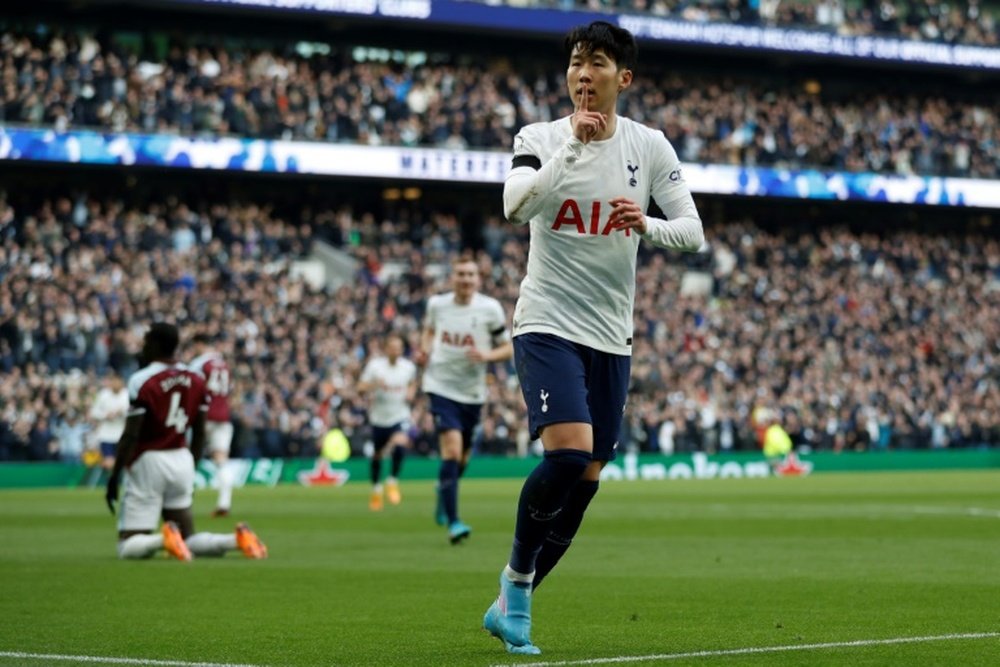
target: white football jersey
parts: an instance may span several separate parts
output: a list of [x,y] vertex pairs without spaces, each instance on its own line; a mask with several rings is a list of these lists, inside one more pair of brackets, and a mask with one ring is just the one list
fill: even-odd
[[98,393],[90,410],[90,418],[96,422],[95,437],[98,443],[118,443],[125,428],[126,416],[130,407],[129,390],[125,387],[116,392],[105,386]]
[[[691,194],[683,179],[676,152],[662,133],[618,115],[614,137],[584,145],[573,165],[567,166],[554,190],[548,193],[540,211],[530,219],[530,244],[526,275],[521,284],[513,320],[513,336],[531,332],[550,333],[601,351],[619,355],[631,355],[637,251],[641,236],[634,230],[617,231],[608,222],[612,209],[610,200],[619,196],[628,197],[646,211],[652,198],[660,206]],[[533,155],[544,165],[573,137],[569,116],[552,122],[531,124],[521,129],[514,141],[514,158]]]
[[493,349],[499,341],[507,339],[505,315],[501,304],[494,298],[478,293],[474,295],[469,304],[462,305],[455,303],[454,292],[429,297],[423,328],[434,330],[434,341],[422,382],[423,390],[464,404],[483,404],[486,399],[486,363],[468,361],[465,353],[471,349],[477,349],[484,352]]
[[395,364],[390,364],[388,357],[376,357],[367,363],[360,377],[361,382],[382,382],[382,387],[373,390],[368,422],[374,426],[389,427],[410,419],[410,408],[406,400],[407,389],[416,377],[416,366],[411,360],[401,357],[397,358]]

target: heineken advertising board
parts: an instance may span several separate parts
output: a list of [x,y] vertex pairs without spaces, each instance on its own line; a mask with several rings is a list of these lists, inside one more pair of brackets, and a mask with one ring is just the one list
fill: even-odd
[[[796,476],[847,471],[871,471],[1000,468],[1000,449],[963,449],[874,452],[816,453],[769,460],[757,453],[707,455],[703,453],[668,456],[652,454],[627,454],[606,466],[602,479],[609,481],[651,480],[674,481],[705,479],[759,478],[778,476]],[[310,485],[337,485],[368,481],[368,460],[360,457],[337,463],[324,459],[261,459],[232,459],[226,464],[237,486],[254,485],[272,486],[283,483]],[[43,462],[39,463],[0,463],[0,488],[98,486],[105,482],[103,471],[79,465]],[[538,462],[536,458],[474,457],[466,474],[467,478],[524,478]],[[403,475],[408,480],[437,480],[438,459],[414,458],[407,459]],[[196,488],[214,487],[217,469],[210,460],[199,461]]]

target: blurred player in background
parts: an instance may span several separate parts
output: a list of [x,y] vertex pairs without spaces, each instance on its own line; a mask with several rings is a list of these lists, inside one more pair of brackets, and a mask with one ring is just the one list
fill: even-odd
[[[114,515],[120,487],[124,475],[124,492],[118,516],[119,541],[118,552],[120,558],[146,558],[162,548],[178,560],[191,560],[193,556],[220,556],[230,550],[240,549],[248,557],[258,559],[267,557],[267,548],[245,524],[238,524],[233,534],[194,533],[192,507],[195,466],[205,444],[205,412],[208,408],[208,395],[202,378],[174,359],[179,340],[178,329],[173,325],[157,321],[150,327],[144,338],[141,369],[129,378],[128,389],[131,405],[104,498]],[[158,534],[154,534],[161,516],[164,521]],[[191,431],[191,449],[186,440]]]
[[472,434],[480,419],[482,407],[486,399],[486,364],[511,358],[513,351],[502,306],[496,299],[479,293],[480,277],[476,262],[469,257],[460,257],[452,262],[452,292],[429,297],[424,321],[419,360],[427,363],[421,386],[428,395],[438,434],[441,459],[439,474],[437,521],[448,528],[450,542],[455,545],[469,536],[472,529],[458,518],[458,484],[471,456]]
[[370,463],[371,477],[373,487],[369,505],[371,510],[380,511],[383,507],[383,488],[381,482],[382,459],[387,453],[391,455],[391,472],[386,481],[385,494],[391,504],[400,504],[399,478],[406,449],[409,443],[408,431],[411,418],[411,407],[417,387],[415,363],[403,357],[404,345],[402,337],[392,333],[384,341],[384,355],[373,358],[366,364],[357,387],[359,392],[370,394],[369,422],[372,427],[372,437],[374,449]]
[[94,436],[101,455],[101,466],[109,471],[113,468],[116,444],[120,439],[125,427],[126,418],[129,408],[129,396],[123,378],[115,373],[104,379],[104,385],[98,392],[89,410],[88,416],[94,423]]
[[[515,364],[527,406],[532,437],[541,437],[545,456],[526,480],[521,490],[511,556],[500,577],[500,595],[484,616],[483,625],[513,653],[539,654],[530,637],[532,592],[567,550],[595,493],[602,467],[615,456],[629,384],[637,253],[640,239],[668,248],[697,251],[704,241],[702,224],[674,150],[662,133],[615,114],[619,94],[631,84],[638,50],[633,36],[627,31],[601,21],[572,30],[564,42],[568,59],[567,86],[576,111],[569,117],[525,126],[515,138],[512,167],[506,178],[503,195],[505,216],[514,224],[530,224],[530,253],[514,315]],[[666,214],[666,220],[644,215],[652,198]]]
[[193,352],[195,357],[190,364],[190,368],[200,375],[204,381],[208,394],[208,407],[205,419],[206,451],[216,467],[216,478],[218,485],[217,505],[210,516],[216,517],[228,516],[231,509],[233,480],[226,464],[228,460],[234,431],[230,418],[229,396],[231,388],[231,377],[229,367],[222,354],[212,347],[212,340],[209,335],[200,333],[193,337]]

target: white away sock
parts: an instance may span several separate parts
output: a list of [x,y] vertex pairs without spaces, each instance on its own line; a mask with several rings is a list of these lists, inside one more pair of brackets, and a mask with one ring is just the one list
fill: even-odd
[[523,583],[532,583],[535,573],[533,572],[526,574],[517,572],[511,568],[509,564],[504,567],[503,574],[509,581]]
[[218,469],[218,475],[217,475],[219,487],[218,492],[217,508],[229,510],[231,507],[233,482],[229,471],[224,462]]
[[185,541],[191,552],[197,556],[221,556],[227,551],[237,549],[236,534],[223,534],[204,532],[199,532],[188,537]]
[[117,549],[119,558],[124,559],[139,559],[151,557],[155,552],[163,547],[163,538],[161,534],[136,534],[118,542]]

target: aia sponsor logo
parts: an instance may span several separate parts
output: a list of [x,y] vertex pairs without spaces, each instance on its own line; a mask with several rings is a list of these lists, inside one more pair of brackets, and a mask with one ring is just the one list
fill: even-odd
[[475,347],[475,342],[473,336],[469,333],[442,331],[441,340],[442,344],[458,347]]
[[[617,224],[611,223],[609,219],[605,219],[602,209],[602,204],[599,200],[591,202],[589,220],[585,220],[578,202],[572,199],[568,199],[563,202],[551,227],[553,231],[560,232],[564,226],[574,230],[579,235],[607,236],[619,229]],[[631,237],[631,229],[624,229],[624,235]],[[610,215],[611,208],[609,204],[608,215]]]

